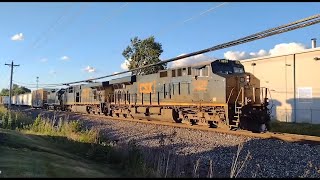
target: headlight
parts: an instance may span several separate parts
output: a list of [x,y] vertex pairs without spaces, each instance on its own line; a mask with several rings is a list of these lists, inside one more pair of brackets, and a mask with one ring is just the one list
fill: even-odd
[[249,82],[250,82],[250,75],[247,75],[246,77],[246,81]]

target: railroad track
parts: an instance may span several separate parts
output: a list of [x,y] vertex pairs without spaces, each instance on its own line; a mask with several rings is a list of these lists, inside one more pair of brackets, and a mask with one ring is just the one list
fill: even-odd
[[266,139],[270,138],[273,139],[277,139],[282,140],[287,142],[291,142],[307,144],[320,144],[320,137],[314,136],[305,135],[293,134],[277,132],[255,133],[250,132],[252,131],[240,130],[233,131],[219,128],[209,128],[208,126],[194,125],[183,123],[177,123],[165,121],[152,121],[144,119],[145,120],[141,120],[129,118],[111,117],[102,115],[88,114],[73,112],[66,112],[67,114],[71,113],[84,116],[115,120],[126,121],[137,122],[151,124],[167,126],[173,127],[184,128],[199,130],[203,131],[207,131],[220,133],[236,135],[241,136],[246,136]]

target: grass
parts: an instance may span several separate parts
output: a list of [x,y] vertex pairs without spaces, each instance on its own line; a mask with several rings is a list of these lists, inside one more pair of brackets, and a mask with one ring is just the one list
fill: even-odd
[[0,129],[0,170],[1,172],[0,177],[120,177],[119,172],[110,169],[107,164],[98,163],[81,157],[81,156],[66,151],[58,144],[52,143],[52,137],[46,136],[40,136],[25,134],[16,131]]
[[132,141],[124,150],[112,146],[106,139],[101,136],[99,129],[89,129],[78,121],[58,119],[50,119],[39,116],[34,120],[19,112],[10,112],[0,108],[0,116],[2,116],[2,120],[0,124],[0,177],[146,177],[151,176],[152,171],[146,168],[142,162],[142,155]]
[[299,123],[292,123],[276,121],[272,121],[271,124],[271,132],[277,132],[288,133],[305,135],[318,136],[320,136],[320,124]]

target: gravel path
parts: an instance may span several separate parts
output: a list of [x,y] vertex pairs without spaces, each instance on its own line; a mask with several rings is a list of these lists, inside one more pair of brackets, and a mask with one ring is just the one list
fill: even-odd
[[[247,159],[245,163],[237,177],[281,177],[320,177],[320,146],[284,142],[280,140],[270,139],[262,139],[240,136],[229,135],[213,132],[206,132],[198,130],[188,129],[125,121],[107,120],[97,117],[88,117],[77,115],[70,115],[69,119],[77,119],[84,120],[88,126],[92,126],[101,128],[105,136],[117,147],[123,147],[130,142],[134,141],[143,152],[147,163],[157,169],[161,175],[180,177],[186,176],[201,177],[229,177],[234,156],[237,154],[238,144],[244,144],[238,159],[238,163]],[[31,110],[34,117],[39,111]],[[65,116],[64,113],[58,113],[57,116]],[[238,169],[242,166],[238,165]]]

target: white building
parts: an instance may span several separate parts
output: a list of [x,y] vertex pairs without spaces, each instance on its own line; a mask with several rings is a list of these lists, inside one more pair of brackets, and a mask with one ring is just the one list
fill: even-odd
[[241,61],[244,66],[246,71],[252,73],[261,80],[261,87],[268,87],[270,91],[269,98],[271,98],[270,107],[272,106],[272,118],[280,121],[289,122],[304,122],[316,124],[320,124],[320,48],[315,48],[315,40],[312,41],[313,48],[291,54],[288,54],[276,56],[269,56],[244,60]]

